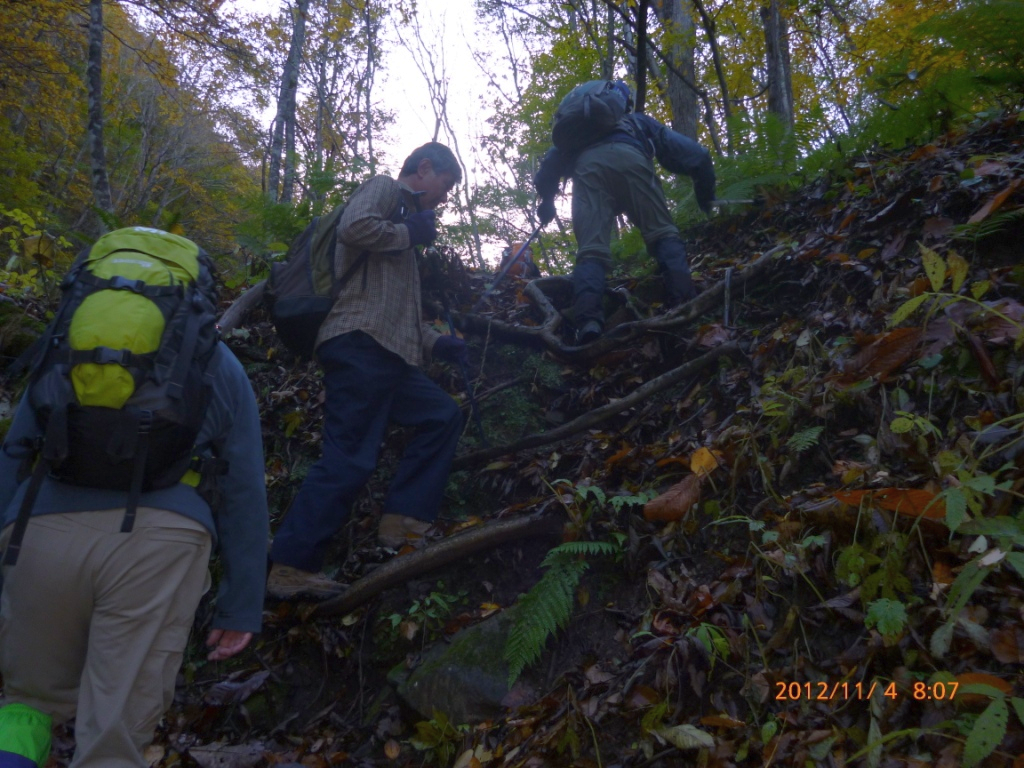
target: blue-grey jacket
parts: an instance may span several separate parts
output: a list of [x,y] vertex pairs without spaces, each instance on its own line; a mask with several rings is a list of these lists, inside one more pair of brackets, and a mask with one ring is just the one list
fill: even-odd
[[[654,157],[667,170],[673,173],[682,173],[690,176],[693,182],[697,203],[703,210],[708,211],[715,196],[715,173],[710,153],[695,141],[671,129],[645,114],[633,113],[623,118],[618,129],[582,151],[587,151],[593,146],[615,142],[624,142],[636,146],[649,158]],[[552,146],[543,158],[534,179],[535,187],[541,200],[551,200],[557,192],[562,179],[571,177],[578,153],[565,153]]]
[[[260,419],[255,398],[245,371],[230,350],[221,342],[215,352],[208,368],[214,380],[213,394],[197,444],[212,444],[218,457],[227,461],[227,474],[219,476],[219,486],[224,502],[215,519],[209,506],[190,485],[182,484],[141,494],[139,505],[176,512],[197,521],[209,530],[220,553],[223,570],[217,596],[213,628],[253,633],[260,630],[265,586],[269,528]],[[0,453],[0,510],[4,526],[15,521],[28,482],[16,481],[21,459],[8,454],[8,448],[23,438],[35,438],[41,433],[30,407],[22,397]],[[43,482],[32,509],[32,515],[117,509],[126,506],[126,492],[69,485],[47,477]]]

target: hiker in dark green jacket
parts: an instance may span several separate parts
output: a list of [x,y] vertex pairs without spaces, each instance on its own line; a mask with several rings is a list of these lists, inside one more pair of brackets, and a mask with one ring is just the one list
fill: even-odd
[[[34,505],[17,564],[4,567],[0,609],[0,670],[4,685],[0,722],[0,767],[30,768],[47,760],[51,725],[76,717],[74,768],[109,768],[113,766],[146,766],[142,751],[152,740],[155,727],[172,700],[175,680],[200,598],[209,586],[208,560],[212,546],[218,549],[223,568],[208,645],[210,660],[219,661],[241,652],[261,626],[269,532],[260,421],[256,401],[243,368],[227,347],[219,343],[207,370],[213,381],[213,395],[196,445],[212,444],[228,469],[218,480],[223,503],[216,516],[194,487],[184,482],[165,489],[142,493],[133,531],[120,533],[126,502],[126,492],[68,485],[46,476]],[[0,455],[0,514],[3,520],[0,548],[6,548],[27,482],[18,482],[20,460],[10,448],[40,433],[32,411],[24,399],[18,407]]]
[[[684,247],[653,164],[655,157],[666,170],[691,176],[698,205],[708,214],[715,196],[715,174],[710,154],[698,144],[643,113],[627,113],[611,133],[576,152],[565,152],[553,146],[544,157],[534,180],[539,199],[538,216],[542,227],[555,218],[554,200],[563,178],[573,179],[572,222],[577,244],[576,263],[572,274],[574,320],[579,344],[591,342],[602,333],[604,321],[602,305],[607,273],[612,266],[610,241],[617,214],[623,213],[639,228],[649,252],[654,257],[665,280],[668,305],[673,306],[696,297]],[[627,112],[632,106],[632,93],[626,84],[617,80],[614,85],[623,93]]]

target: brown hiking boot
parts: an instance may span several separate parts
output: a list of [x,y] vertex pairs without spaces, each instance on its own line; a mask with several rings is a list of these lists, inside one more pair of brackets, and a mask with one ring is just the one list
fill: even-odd
[[268,595],[274,598],[285,600],[301,598],[325,599],[337,596],[345,591],[346,585],[333,580],[322,574],[305,571],[281,564],[275,563],[271,567],[267,582],[266,590]]
[[428,533],[432,528],[432,524],[412,517],[390,514],[383,514],[380,521],[377,538],[381,545],[390,549],[399,549],[406,544],[416,546],[426,538]]

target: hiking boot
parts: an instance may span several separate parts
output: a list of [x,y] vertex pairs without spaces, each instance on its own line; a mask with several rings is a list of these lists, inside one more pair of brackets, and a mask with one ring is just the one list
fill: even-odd
[[433,526],[429,523],[412,517],[393,514],[382,514],[380,522],[377,537],[379,543],[386,548],[398,550],[407,543],[415,546],[417,542],[422,543]]
[[577,334],[577,341],[578,345],[584,345],[594,341],[602,335],[602,326],[598,321],[590,320],[584,324]]
[[266,590],[268,595],[274,598],[285,600],[300,598],[325,599],[337,596],[345,591],[346,585],[331,579],[321,573],[315,573],[280,564],[274,563],[271,567],[267,582]]

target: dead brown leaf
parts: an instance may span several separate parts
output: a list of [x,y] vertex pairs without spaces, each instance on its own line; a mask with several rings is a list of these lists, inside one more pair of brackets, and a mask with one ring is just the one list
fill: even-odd
[[701,475],[693,474],[688,476],[661,495],[646,503],[644,510],[644,516],[646,520],[651,521],[672,522],[683,518],[700,499]]
[[919,326],[896,329],[877,338],[861,350],[843,366],[843,380],[858,381],[876,376],[882,381],[914,357],[919,350],[923,332]]
[[968,219],[968,224],[973,224],[981,222],[1003,205],[1008,197],[1014,193],[1020,186],[1024,179],[1019,178],[1015,178],[1001,191],[988,200],[979,210]]
[[1019,664],[1024,663],[1024,630],[1020,627],[1006,627],[991,631],[990,636],[991,650],[997,660],[1006,664]]
[[924,489],[890,488],[883,488],[874,490],[836,491],[833,495],[840,501],[855,507],[865,500],[876,507],[908,516],[932,519],[943,519],[946,513],[944,500],[936,499],[936,494]]

